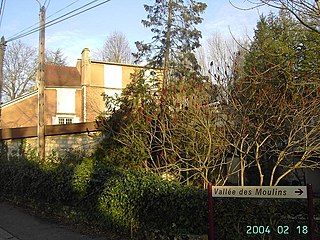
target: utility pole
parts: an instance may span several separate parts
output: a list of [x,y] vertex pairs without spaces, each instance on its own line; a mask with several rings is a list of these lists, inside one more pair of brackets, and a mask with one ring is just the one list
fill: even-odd
[[5,46],[6,44],[4,36],[2,36],[0,44],[0,128],[2,128],[2,96],[3,80],[3,66],[4,56]]
[[43,6],[41,7],[40,8],[40,24],[39,41],[39,45],[38,68],[37,76],[38,90],[38,114],[37,137],[37,143],[38,157],[42,160],[46,159],[45,158],[45,123],[44,119],[45,107],[44,84],[44,67],[45,57],[44,59],[45,53],[44,55],[45,47],[45,7]]

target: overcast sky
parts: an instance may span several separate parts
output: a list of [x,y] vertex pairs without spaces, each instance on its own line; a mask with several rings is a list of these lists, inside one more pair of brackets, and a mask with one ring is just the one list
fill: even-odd
[[[132,48],[135,49],[134,41],[148,40],[152,36],[150,29],[142,27],[141,20],[146,18],[146,13],[143,7],[144,4],[152,5],[155,0],[112,0],[100,6],[65,21],[57,24],[46,29],[46,48],[52,50],[60,48],[67,58],[70,65],[75,66],[76,60],[80,57],[82,49],[88,47],[92,52],[102,47],[104,41],[108,34],[115,30],[123,32],[128,39]],[[202,32],[204,40],[214,32],[219,32],[230,37],[230,30],[234,36],[253,36],[253,30],[260,14],[263,13],[267,14],[271,10],[266,7],[248,11],[243,11],[235,8],[230,4],[228,0],[203,0],[208,6],[204,16],[203,14],[204,22],[198,27]],[[8,39],[30,26],[37,27],[39,15],[39,3],[35,0],[11,0],[6,2],[1,24],[0,35]],[[86,4],[92,1],[84,0],[38,0],[43,4],[48,5],[46,13],[47,18],[47,22],[56,18]],[[38,32],[20,39],[24,42],[34,47],[38,47]],[[247,0],[232,0],[233,3],[239,7],[248,7]],[[99,0],[95,4],[102,2],[104,0]],[[64,8],[72,3],[72,5],[65,9]],[[57,12],[62,9],[63,11]]]

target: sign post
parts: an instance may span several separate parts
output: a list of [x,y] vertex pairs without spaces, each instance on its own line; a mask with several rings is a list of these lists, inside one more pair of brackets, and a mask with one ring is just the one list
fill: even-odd
[[315,240],[315,229],[314,214],[313,199],[313,195],[312,184],[307,184],[307,192],[308,206],[309,212],[308,216],[310,229],[309,236],[310,240]]
[[312,187],[311,183],[306,186],[214,186],[210,183],[208,183],[209,204],[210,210],[210,240],[214,240],[214,232],[213,209],[213,197],[226,198],[269,198],[292,199],[307,199],[308,203],[308,208],[309,212],[308,214],[310,231],[308,232],[310,240],[314,240],[315,236],[314,210],[313,207],[313,194]]
[[210,238],[208,239],[213,240],[214,240],[214,225],[213,214],[214,216],[213,211],[213,205],[212,184],[210,183],[208,183],[208,188],[209,200],[210,216],[210,232],[209,236]]

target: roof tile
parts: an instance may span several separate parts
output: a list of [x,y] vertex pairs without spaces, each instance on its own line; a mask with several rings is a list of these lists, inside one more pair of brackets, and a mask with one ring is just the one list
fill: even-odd
[[72,87],[76,87],[81,86],[81,76],[79,72],[76,67],[62,66],[49,64],[45,64],[45,83],[46,87],[59,87],[63,86]]

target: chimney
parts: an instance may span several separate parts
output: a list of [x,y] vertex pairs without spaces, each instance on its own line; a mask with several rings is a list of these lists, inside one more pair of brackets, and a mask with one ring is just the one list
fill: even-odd
[[90,50],[88,48],[84,48],[82,52],[81,69],[81,85],[89,85],[90,83],[90,75],[91,77],[90,68]]
[[80,62],[81,70],[81,84],[83,87],[83,91],[82,95],[83,99],[82,103],[83,117],[83,122],[86,122],[87,120],[87,86],[90,85],[91,81],[91,67],[90,56],[89,58],[90,51],[88,48],[84,48],[82,52],[82,58]]

